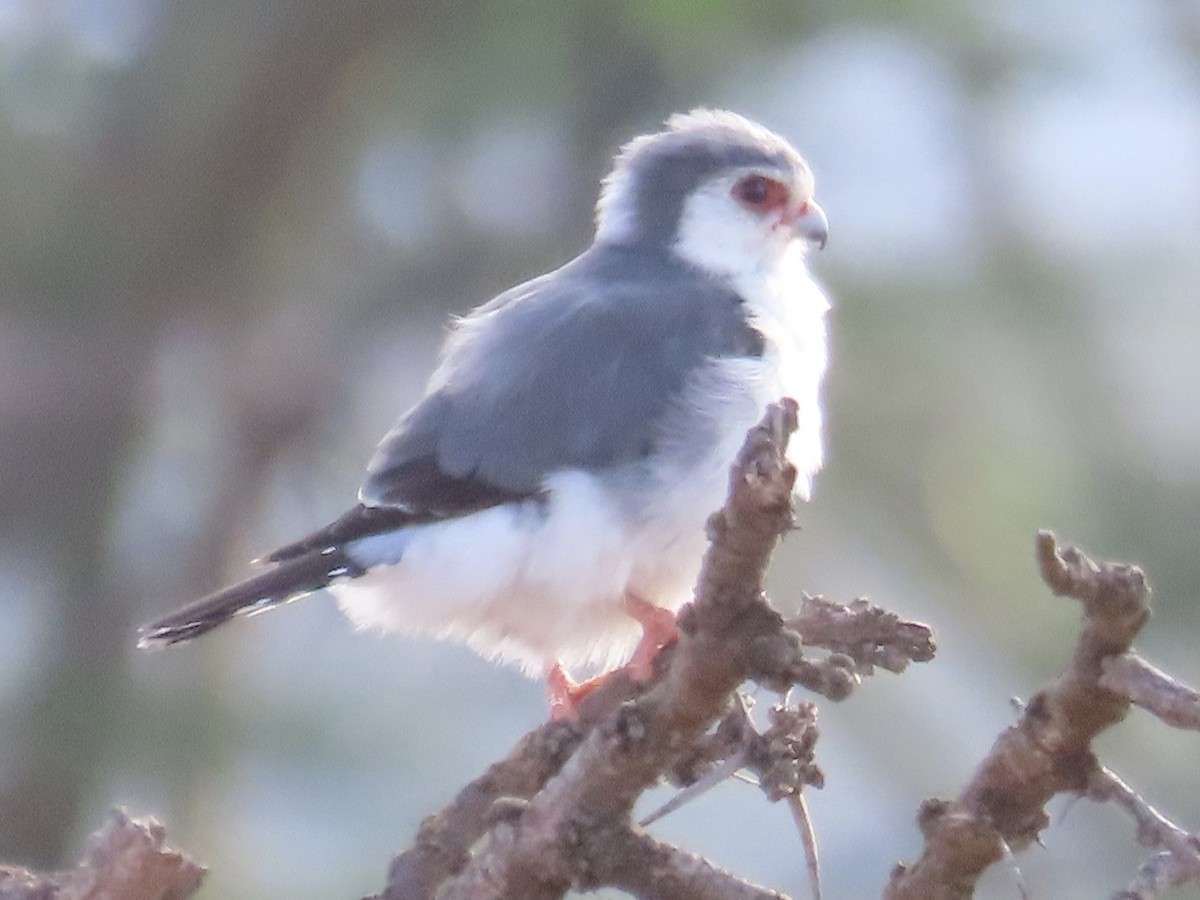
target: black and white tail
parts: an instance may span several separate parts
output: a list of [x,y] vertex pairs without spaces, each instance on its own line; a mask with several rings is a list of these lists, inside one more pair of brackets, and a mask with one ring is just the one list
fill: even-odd
[[203,598],[141,629],[138,647],[145,649],[165,646],[190,640],[206,633],[236,617],[256,614],[325,587],[336,580],[358,577],[364,572],[339,546],[311,550],[279,562],[269,570]]
[[413,523],[414,514],[398,507],[369,507],[358,504],[334,522],[302,539],[277,550],[265,558],[273,567],[249,579],[211,594],[141,629],[138,647],[145,649],[161,647],[190,640],[206,633],[238,616],[252,615],[288,602],[325,587],[338,580],[356,578],[364,574],[364,569],[345,549],[354,540],[391,531]]

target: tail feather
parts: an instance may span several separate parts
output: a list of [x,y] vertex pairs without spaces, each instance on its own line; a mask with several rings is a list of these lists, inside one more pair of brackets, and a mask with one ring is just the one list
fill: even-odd
[[364,572],[339,546],[314,551],[289,559],[258,575],[216,592],[142,628],[138,644],[143,649],[165,646],[190,640],[206,633],[238,616],[252,615],[325,587],[337,579],[358,577]]

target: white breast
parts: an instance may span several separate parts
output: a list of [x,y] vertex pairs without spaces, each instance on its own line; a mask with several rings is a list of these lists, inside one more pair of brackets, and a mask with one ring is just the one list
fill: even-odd
[[826,317],[831,307],[826,296],[808,273],[802,248],[793,242],[778,266],[766,275],[756,273],[735,278],[735,286],[749,309],[752,323],[763,335],[766,343],[761,376],[761,399],[765,404],[786,396],[796,400],[799,408],[798,429],[789,442],[788,457],[798,471],[797,491],[805,500],[810,497],[812,478],[823,463],[821,387],[828,361]]
[[789,396],[798,403],[798,429],[789,442],[788,457],[797,470],[796,492],[806,500],[810,495],[812,479],[822,464],[820,388],[827,361],[825,317],[830,304],[808,274],[799,251],[769,275],[751,274],[734,280],[734,285],[746,304],[753,324],[764,337],[764,353],[759,359],[735,358],[713,361],[691,380],[675,419],[673,435],[658,460],[653,476],[653,503],[644,502],[646,514],[636,535],[639,549],[630,588],[649,601],[675,609],[689,598],[706,544],[703,527],[709,515],[720,507],[727,494],[730,468],[750,428],[762,418],[768,404]]

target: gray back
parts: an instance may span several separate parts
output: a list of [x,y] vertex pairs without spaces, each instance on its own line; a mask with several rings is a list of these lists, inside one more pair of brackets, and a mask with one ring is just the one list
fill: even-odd
[[748,326],[742,302],[730,289],[655,247],[597,245],[556,272],[510,290],[464,319],[448,342],[443,363],[433,378],[429,395],[405,416],[380,445],[360,494],[367,505],[407,505],[421,493],[410,485],[413,472],[433,462],[444,476],[476,482],[482,490],[537,493],[546,475],[562,468],[604,469],[646,457],[658,446],[662,417],[695,369],[711,357],[760,355],[762,338]]

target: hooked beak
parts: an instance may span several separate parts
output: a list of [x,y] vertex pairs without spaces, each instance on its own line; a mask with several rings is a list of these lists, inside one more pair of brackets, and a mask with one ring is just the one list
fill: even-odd
[[798,216],[792,225],[794,235],[810,245],[823,250],[828,242],[828,222],[822,207],[811,199],[801,209]]

